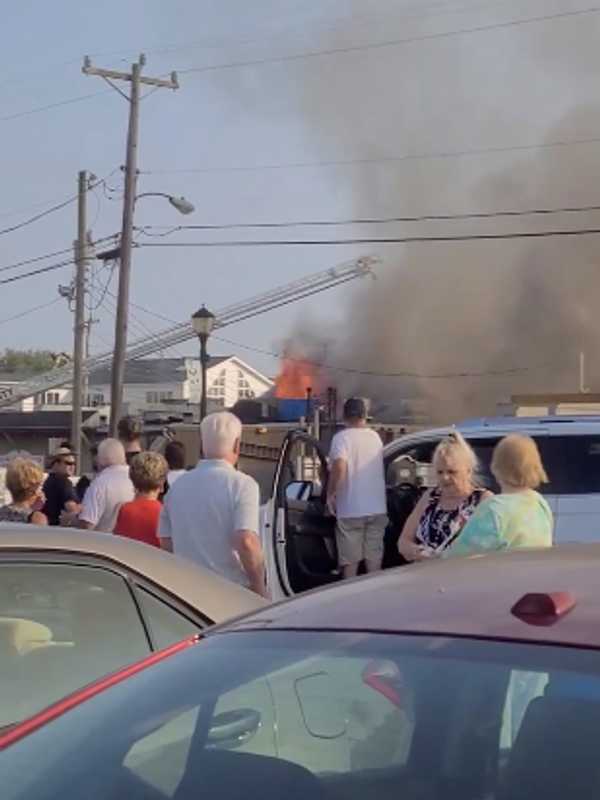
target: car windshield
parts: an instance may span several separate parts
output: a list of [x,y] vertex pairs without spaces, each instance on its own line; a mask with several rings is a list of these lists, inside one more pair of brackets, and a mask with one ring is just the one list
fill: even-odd
[[600,786],[596,739],[600,724],[600,665],[597,653],[581,649],[433,637],[372,634],[259,631],[220,633],[104,692],[0,753],[2,800],[48,800],[60,797],[103,799],[196,800],[201,797],[277,799],[286,798],[454,798],[461,799],[563,798],[566,786],[572,799],[593,797]]

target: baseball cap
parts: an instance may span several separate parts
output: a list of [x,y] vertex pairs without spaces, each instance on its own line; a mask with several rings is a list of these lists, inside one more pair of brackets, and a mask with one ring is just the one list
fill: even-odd
[[344,406],[343,413],[345,419],[367,419],[367,408],[365,400],[362,398],[354,397],[346,400]]

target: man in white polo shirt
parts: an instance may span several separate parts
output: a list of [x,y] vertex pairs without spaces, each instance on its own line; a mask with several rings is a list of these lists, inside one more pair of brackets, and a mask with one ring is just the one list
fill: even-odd
[[63,513],[60,523],[105,532],[112,532],[114,528],[121,505],[134,499],[135,492],[129,474],[124,447],[118,440],[109,438],[102,441],[98,448],[97,462],[100,473],[91,483],[87,490],[78,516]]
[[240,420],[229,412],[220,412],[206,416],[201,425],[201,434],[204,457],[193,470],[179,477],[166,495],[159,525],[159,534],[162,547],[209,569],[234,582],[242,585],[261,595],[266,596],[264,560],[259,535],[259,487],[253,478],[235,469],[239,458],[242,427]]

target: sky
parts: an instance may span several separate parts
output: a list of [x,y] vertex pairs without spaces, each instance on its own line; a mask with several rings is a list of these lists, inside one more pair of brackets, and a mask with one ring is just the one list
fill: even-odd
[[[580,143],[600,136],[600,115],[597,109],[600,11],[521,24],[514,22],[593,9],[593,0],[248,0],[105,0],[101,3],[23,0],[4,9],[0,119],[3,147],[0,231],[74,195],[78,170],[87,169],[107,182],[89,196],[89,218],[95,239],[118,232],[128,104],[99,78],[81,75],[82,56],[90,54],[96,66],[125,70],[141,51],[147,53],[146,75],[157,76],[180,70],[180,91],[157,90],[142,101],[138,191],[184,195],[197,207],[194,216],[182,217],[161,198],[141,198],[136,208],[136,226],[176,226],[180,224],[233,224],[438,214],[598,202],[597,181],[584,181],[566,194],[559,183],[539,178],[563,159],[574,158],[586,176],[596,174],[600,143]],[[380,274],[400,269],[405,248],[398,244],[332,244],[328,245],[138,248],[134,254],[131,301],[169,320],[184,321],[203,303],[215,311],[277,286],[366,254],[381,257]],[[213,340],[212,354],[234,352],[270,374],[278,368],[273,359],[245,348],[274,351],[299,324],[326,322],[343,339],[355,318],[347,312],[373,289],[365,280],[221,331],[233,344]],[[70,282],[72,266],[0,286],[0,347],[72,349],[72,318],[64,300],[8,323],[7,318],[56,299],[58,285]],[[175,233],[162,238],[136,237],[140,243],[331,239],[515,230],[513,221],[468,222],[422,227],[406,224]],[[16,232],[0,234],[0,267],[70,247],[77,229],[74,203]],[[92,328],[92,352],[112,349],[116,274],[105,295],[107,269],[96,276],[92,298],[98,323]],[[134,307],[130,339],[151,335],[168,324]],[[537,150],[518,148],[559,141],[579,143]],[[422,245],[411,264],[430,258],[432,245]],[[34,113],[28,112],[88,95],[94,96]],[[179,346],[179,354],[194,354],[195,343]],[[478,258],[485,269],[485,249],[478,249]],[[520,255],[506,245],[507,260]],[[4,274],[21,275],[27,266]],[[441,269],[446,258],[436,250]]]

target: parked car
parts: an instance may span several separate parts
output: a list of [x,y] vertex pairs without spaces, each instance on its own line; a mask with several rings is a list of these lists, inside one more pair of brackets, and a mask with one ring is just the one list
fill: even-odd
[[107,534],[2,523],[0,527],[0,727],[19,720],[89,682],[190,635],[204,631],[209,625],[260,607],[265,603],[256,595],[172,555],[140,543]]
[[[328,514],[323,500],[328,477],[327,455],[319,444],[303,431],[293,431],[284,440],[277,466],[272,497],[264,509],[262,534],[269,562],[269,575],[273,598],[280,598],[337,581],[339,577],[335,539],[335,519]],[[480,463],[479,483],[494,491],[498,489],[489,470],[493,449],[501,438],[514,431],[532,436],[538,445],[551,482],[541,489],[555,514],[555,542],[582,541],[600,541],[600,417],[560,417],[477,419],[456,426],[474,448]],[[395,566],[402,563],[397,551],[397,540],[404,523],[430,479],[429,470],[436,445],[454,428],[438,428],[405,436],[387,445],[384,452],[390,525],[387,533],[384,566]]]
[[0,774],[4,800],[53,800],[58,797],[192,800],[199,797],[278,799],[363,798],[429,798],[450,797],[563,800],[566,786],[572,800],[594,797],[600,785],[595,732],[600,729],[600,596],[597,590],[600,545],[570,545],[542,552],[518,551],[417,565],[351,581],[287,601],[208,632],[202,640],[188,640],[102,681],[0,736]]

